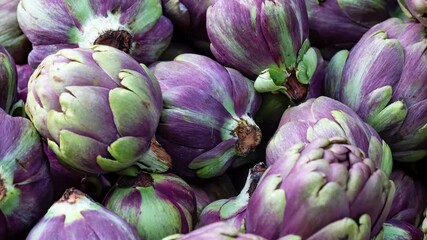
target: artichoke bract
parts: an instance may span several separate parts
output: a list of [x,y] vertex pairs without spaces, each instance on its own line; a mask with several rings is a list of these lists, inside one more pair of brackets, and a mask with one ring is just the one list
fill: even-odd
[[268,167],[280,159],[281,159],[283,154],[295,144],[312,142],[319,138],[343,137],[347,139],[349,143],[356,146],[362,150],[366,156],[370,158],[378,168],[380,168],[390,175],[392,168],[392,161],[390,148],[379,136],[374,129],[360,119],[355,112],[343,104],[333,99],[326,97],[312,98],[297,106],[289,108],[283,113],[278,129],[268,144],[266,152],[266,162]]
[[246,183],[241,192],[237,197],[233,197],[228,199],[222,199],[211,203],[205,207],[199,217],[199,221],[196,227],[199,228],[210,224],[215,222],[224,221],[245,233],[244,221],[246,216],[246,210],[248,201],[256,187],[259,180],[266,169],[264,163],[259,163],[249,170],[249,173],[247,178]]
[[385,223],[384,223],[382,232],[379,234],[374,238],[371,239],[373,240],[423,240],[423,233],[420,229],[413,225],[403,221],[395,220],[390,220]]
[[304,0],[279,0],[275,1],[259,0],[218,0],[213,2],[207,13],[207,25],[208,35],[211,42],[211,51],[218,61],[226,66],[234,68],[251,78],[257,77],[255,84],[256,90],[260,92],[281,92],[287,95],[292,99],[296,101],[304,100],[307,93],[307,86],[318,68],[318,55],[314,49],[310,47],[308,39],[308,17]]
[[25,102],[27,97],[28,91],[28,82],[34,70],[27,64],[24,65],[16,65],[17,71],[17,95],[18,99],[22,100]]
[[343,50],[335,55],[328,66],[326,77],[326,95],[336,99],[353,109],[361,118],[372,126],[389,145],[392,151],[394,160],[401,161],[416,161],[427,157],[427,41],[425,35],[426,30],[421,24],[408,22],[395,18],[391,18],[371,28],[350,52]]
[[265,238],[251,234],[246,234],[242,233],[235,227],[224,222],[216,222],[218,223],[213,223],[203,227],[195,230],[188,234],[184,235],[180,234],[169,236],[162,240],[197,240],[204,239],[227,240],[265,240]]
[[251,81],[234,69],[224,67],[215,61],[207,57],[194,54],[185,54],[177,56],[174,61],[160,62],[150,66],[150,68],[158,80],[162,91],[164,106],[156,136],[160,143],[172,157],[173,170],[180,175],[192,177],[208,178],[220,175],[226,171],[236,158],[245,156],[253,150],[259,143],[261,139],[261,131],[252,118],[258,110],[261,99],[259,95],[255,90]]
[[172,234],[183,233],[187,233],[191,231],[195,220],[196,212],[196,203],[195,198],[190,186],[178,176],[171,174],[150,174],[142,172],[135,178],[126,177],[122,177],[106,196],[103,202],[103,205],[115,212],[136,228],[141,239],[154,240],[160,239]]
[[0,239],[12,239],[28,232],[31,228],[45,212],[53,201],[52,196],[53,190],[51,178],[48,162],[43,152],[43,148],[41,140],[36,130],[28,119],[20,117],[12,117],[8,115],[0,108],[0,217]]
[[0,45],[0,107],[7,112],[10,111],[16,97],[17,91],[16,72],[16,68],[15,63],[13,59],[5,48]]
[[422,215],[423,211],[427,206],[427,192],[423,184],[410,176],[401,170],[395,170],[391,173],[390,178],[394,183],[396,188],[396,192],[389,215],[387,218],[389,220],[397,220],[406,222],[413,225],[418,226],[422,219]]
[[311,31],[310,39],[313,39],[313,42],[320,39],[322,47],[333,47],[338,49],[351,48],[362,36],[366,32],[374,25],[385,20],[389,17],[388,0],[359,0],[355,1],[333,0],[322,1],[314,0],[305,0],[308,12],[309,27]]
[[18,19],[20,27],[31,42],[33,47],[28,60],[30,65],[34,68],[47,56],[61,49],[78,47],[85,48],[101,44],[115,47],[128,53],[139,62],[147,64],[155,61],[167,47],[172,36],[173,28],[172,24],[166,17],[162,16],[161,0],[129,0],[123,1],[117,0],[97,1],[81,0],[83,1],[65,0],[58,1],[50,0],[22,0],[18,6]]
[[396,2],[398,2],[401,7],[401,8],[407,17],[416,19],[418,21],[425,26],[427,26],[427,2],[424,0],[399,0]]
[[88,174],[97,174],[122,171],[136,164],[140,168],[158,171],[166,171],[169,167],[168,163],[157,161],[144,157],[149,148],[159,121],[162,104],[161,92],[157,80],[144,65],[140,64],[124,52],[108,46],[97,45],[90,48],[63,49],[53,55],[48,56],[38,67],[29,80],[27,101],[25,107],[28,115],[41,135],[46,138],[49,146],[57,156],[60,163],[69,168]]
[[192,43],[195,47],[204,51],[209,51],[209,47],[210,43],[207,33],[206,24],[206,15],[208,7],[211,5],[212,0],[162,0],[162,3],[165,16],[166,16],[173,22],[175,34],[180,38]]
[[6,48],[14,59],[17,64],[25,64],[27,61],[27,56],[31,49],[31,44],[23,33],[19,26],[17,18],[17,7],[20,1],[18,0],[0,0],[0,23],[1,21],[0,30],[0,45]]
[[294,145],[266,170],[257,187],[248,202],[246,220],[246,232],[259,235],[269,239],[276,239],[290,234],[299,236],[303,239],[339,239],[343,238],[367,240],[371,234],[375,236],[381,229],[390,209],[395,191],[394,183],[389,180],[385,172],[375,167],[375,163],[370,159],[365,157],[363,150],[353,145],[350,145],[346,138],[318,138],[309,143],[302,143]]
[[72,188],[65,191],[62,197],[50,207],[48,211],[38,223],[33,228],[25,240],[72,240],[91,239],[114,240],[139,240],[136,230],[128,223],[113,212],[107,209],[98,203],[95,202],[89,197],[79,190]]

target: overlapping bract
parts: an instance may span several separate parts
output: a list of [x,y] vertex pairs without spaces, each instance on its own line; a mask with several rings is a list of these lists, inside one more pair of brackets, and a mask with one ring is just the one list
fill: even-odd
[[326,94],[342,102],[354,110],[360,117],[374,128],[389,145],[393,153],[393,159],[399,161],[417,161],[427,156],[427,84],[425,84],[427,77],[427,40],[425,36],[426,29],[420,24],[410,22],[406,23],[396,18],[392,18],[372,27],[350,52],[344,51],[338,53],[334,56],[329,65],[326,78]]
[[48,142],[49,146],[58,157],[60,163],[70,168],[88,174],[95,174],[121,171],[135,164],[143,168],[160,171],[166,171],[169,166],[162,162],[153,162],[143,158],[149,147],[157,127],[162,107],[161,92],[157,81],[146,67],[138,64],[135,60],[122,51],[106,46],[95,46],[87,49],[64,49],[46,58],[35,71],[29,82],[26,110],[35,127]]
[[427,26],[427,2],[424,0],[399,0],[397,1],[401,7],[403,11],[408,17],[416,19],[418,21],[425,26]]
[[48,162],[44,154],[41,139],[29,120],[21,117],[12,117],[8,115],[0,108],[0,217],[0,239],[11,239],[26,233],[42,216],[53,201],[52,197],[53,189]]
[[299,105],[288,109],[283,114],[277,131],[270,141],[266,151],[266,162],[269,167],[271,165],[281,158],[284,153],[295,144],[302,143],[308,143],[314,141],[318,138],[342,137],[347,139],[349,143],[361,149],[364,153],[366,157],[368,157],[375,163],[376,167],[383,169],[389,175],[392,168],[392,160],[390,150],[388,146],[369,125],[362,121],[353,110],[341,103],[333,99],[326,97],[313,98]]
[[29,64],[34,68],[47,56],[65,48],[74,48],[78,47],[87,48],[95,44],[103,44],[113,46],[127,52],[138,61],[147,64],[155,61],[169,44],[173,30],[172,24],[166,17],[162,16],[161,0],[110,0],[104,1],[82,0],[78,1],[70,0],[22,0],[18,6],[18,20],[21,28],[33,45],[33,49],[29,56]]
[[375,167],[375,162],[366,157],[363,150],[351,144],[344,138],[318,138],[309,143],[301,143],[295,145],[281,155],[266,171],[249,201],[247,209],[246,226],[247,232],[259,235],[269,239],[275,239],[289,235],[295,235],[303,239],[338,239],[342,238],[355,239],[369,239],[371,234],[375,236],[381,229],[390,209],[395,191],[394,183],[389,180],[385,172]]
[[160,62],[149,67],[159,81],[163,96],[164,108],[156,136],[159,142],[171,156],[173,160],[173,170],[179,174],[186,176],[195,176],[206,178],[217,176],[225,172],[237,157],[245,156],[259,144],[261,137],[261,132],[252,118],[258,110],[260,103],[260,95],[256,93],[252,82],[234,69],[224,67],[215,61],[207,57],[194,54],[183,54],[168,62]]
[[10,111],[16,97],[17,91],[16,84],[17,86],[16,75],[16,68],[15,63],[13,59],[5,48],[0,45],[0,108],[8,112]]

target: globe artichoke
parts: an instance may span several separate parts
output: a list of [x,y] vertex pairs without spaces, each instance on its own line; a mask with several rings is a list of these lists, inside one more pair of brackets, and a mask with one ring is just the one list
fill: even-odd
[[70,240],[91,239],[114,240],[139,240],[136,230],[116,214],[97,203],[77,189],[71,188],[66,191],[61,198],[51,206],[45,215],[30,232],[26,239],[29,240]]
[[205,52],[209,50],[210,43],[208,38],[206,26],[206,15],[208,7],[211,5],[212,0],[200,0],[196,1],[192,0],[162,0],[163,10],[164,8],[164,13],[173,23],[175,32],[179,37],[187,42],[191,42],[195,47]]
[[0,239],[16,239],[23,234],[27,233],[30,229],[45,212],[53,201],[52,196],[53,191],[51,177],[49,171],[49,166],[46,157],[43,152],[43,148],[41,140],[39,136],[29,120],[21,117],[12,117],[8,115],[0,108],[0,217]]
[[427,156],[427,84],[425,84],[427,77],[427,41],[425,37],[425,29],[421,24],[411,23],[406,23],[399,19],[392,18],[373,27],[365,34],[351,52],[343,51],[336,54],[329,64],[326,79],[326,94],[342,102],[354,110],[361,118],[372,126],[390,146],[393,153],[393,159],[400,161],[417,161]]
[[389,215],[387,218],[389,220],[397,220],[406,222],[413,225],[418,226],[422,219],[422,214],[423,210],[427,207],[427,191],[422,183],[414,179],[403,171],[401,170],[395,170],[391,173],[390,178],[394,183],[396,188],[396,192]]
[[197,229],[188,234],[184,235],[180,234],[173,235],[165,238],[162,240],[194,240],[204,239],[227,240],[266,240],[262,237],[251,234],[244,234],[239,232],[238,229],[224,222],[216,222],[218,223],[213,223],[199,229]]
[[88,48],[96,44],[101,44],[115,47],[128,53],[138,61],[146,64],[156,61],[169,44],[173,30],[172,24],[166,17],[162,16],[161,0],[121,0],[95,1],[83,0],[78,2],[71,0],[56,1],[52,0],[22,0],[18,6],[18,20],[21,28],[33,45],[33,49],[29,56],[29,64],[34,68],[47,56],[65,48]]
[[28,83],[29,79],[34,71],[28,64],[24,64],[26,65],[16,65],[17,73],[17,95],[18,99],[22,100],[25,102],[27,97],[28,91]]
[[415,19],[425,26],[427,26],[427,2],[424,0],[400,0],[396,1],[398,2],[406,16],[410,18],[414,18]]
[[283,114],[277,131],[267,146],[266,155],[266,163],[269,166],[281,159],[283,154],[295,144],[312,142],[319,138],[342,137],[346,138],[350,144],[354,145],[361,149],[365,155],[373,161],[377,167],[385,171],[387,175],[391,173],[392,165],[391,153],[388,146],[371,127],[360,119],[355,112],[343,104],[337,101],[327,97],[321,97],[314,99],[310,99],[298,106],[292,107],[286,110]]
[[60,163],[71,169],[88,174],[98,174],[125,170],[135,164],[142,168],[157,171],[166,171],[169,167],[168,162],[152,161],[151,157],[143,157],[148,150],[157,127],[162,107],[161,93],[157,80],[144,65],[140,65],[135,60],[125,53],[112,47],[99,45],[86,49],[64,49],[53,55],[48,56],[35,71],[29,80],[26,110],[35,127],[48,142],[49,146],[57,156]]
[[25,64],[27,61],[27,56],[31,49],[31,45],[26,36],[22,32],[19,26],[17,18],[17,7],[20,1],[18,0],[0,0],[0,23],[1,21],[0,30],[0,45],[6,48],[14,59],[17,64]]
[[194,218],[196,213],[196,204],[194,196],[190,186],[180,178],[172,174],[150,174],[142,172],[135,178],[124,177],[119,180],[115,187],[113,187],[104,199],[103,204],[108,208],[115,212],[136,228],[141,239],[161,239],[169,235],[179,233],[186,233],[192,230]]
[[294,145],[287,151],[281,154],[281,158],[268,168],[248,202],[246,221],[246,231],[270,239],[275,239],[292,234],[304,239],[369,239],[369,235],[375,236],[381,229],[390,209],[395,191],[394,183],[389,180],[385,172],[375,167],[375,162],[366,157],[363,150],[351,144],[344,138],[317,138],[309,143],[302,143]]
[[305,0],[308,12],[309,27],[311,31],[310,39],[313,39],[313,43],[317,43],[321,47],[335,48],[337,49],[350,48],[357,43],[364,33],[376,24],[385,20],[389,17],[388,0],[356,0],[358,1],[332,0],[323,1],[315,0]]
[[16,95],[16,67],[13,59],[5,48],[0,45],[0,107],[7,112],[10,111],[15,99]]
[[303,100],[307,93],[307,85],[318,70],[319,56],[311,46],[308,40],[308,20],[306,7],[303,0],[278,0],[274,1],[260,0],[218,0],[213,2],[207,13],[207,25],[208,35],[211,42],[211,51],[218,61],[241,72],[251,78],[257,77],[255,84],[256,90],[260,92],[282,92],[295,101]]
[[203,178],[218,176],[225,172],[237,157],[247,156],[259,143],[261,139],[261,131],[252,119],[260,104],[260,97],[253,88],[253,83],[234,69],[226,68],[208,57],[194,54],[183,54],[168,62],[160,62],[149,67],[159,81],[163,96],[164,108],[162,112],[159,126],[156,135],[159,142],[173,158],[173,170],[180,175],[192,177],[197,176]]
[[246,183],[241,192],[237,197],[233,197],[228,199],[223,199],[213,202],[205,207],[199,217],[199,221],[197,224],[197,228],[205,226],[215,222],[224,221],[245,233],[245,228],[244,223],[246,215],[246,210],[248,201],[256,187],[258,182],[262,175],[265,171],[265,166],[262,162],[250,169],[247,179]]

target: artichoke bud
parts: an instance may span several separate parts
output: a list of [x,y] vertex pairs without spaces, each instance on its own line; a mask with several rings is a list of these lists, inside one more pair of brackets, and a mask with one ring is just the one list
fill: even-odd
[[176,175],[170,174],[158,174],[141,172],[137,177],[124,177],[120,178],[117,184],[109,192],[103,202],[105,206],[115,212],[137,229],[140,239],[161,239],[171,234],[186,233],[192,230],[193,224],[193,219],[196,215],[196,204],[194,195],[190,186]]
[[8,113],[9,113],[14,102],[16,95],[17,89],[16,84],[17,86],[16,77],[16,67],[12,57],[9,54],[7,50],[0,45],[0,108],[4,109]]
[[[45,215],[32,229],[27,238],[29,240],[43,240],[66,239],[76,240],[81,239],[100,239],[111,240],[124,239],[135,240],[139,239],[135,229],[116,214],[97,203],[81,191],[74,188],[71,188],[66,190],[61,198],[51,206]],[[67,234],[63,235],[65,231]]]

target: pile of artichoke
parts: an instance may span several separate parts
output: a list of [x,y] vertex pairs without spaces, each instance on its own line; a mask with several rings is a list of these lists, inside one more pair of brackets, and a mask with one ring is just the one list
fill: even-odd
[[218,240],[427,240],[427,142],[427,0],[117,0],[0,0],[0,239],[11,240]]

